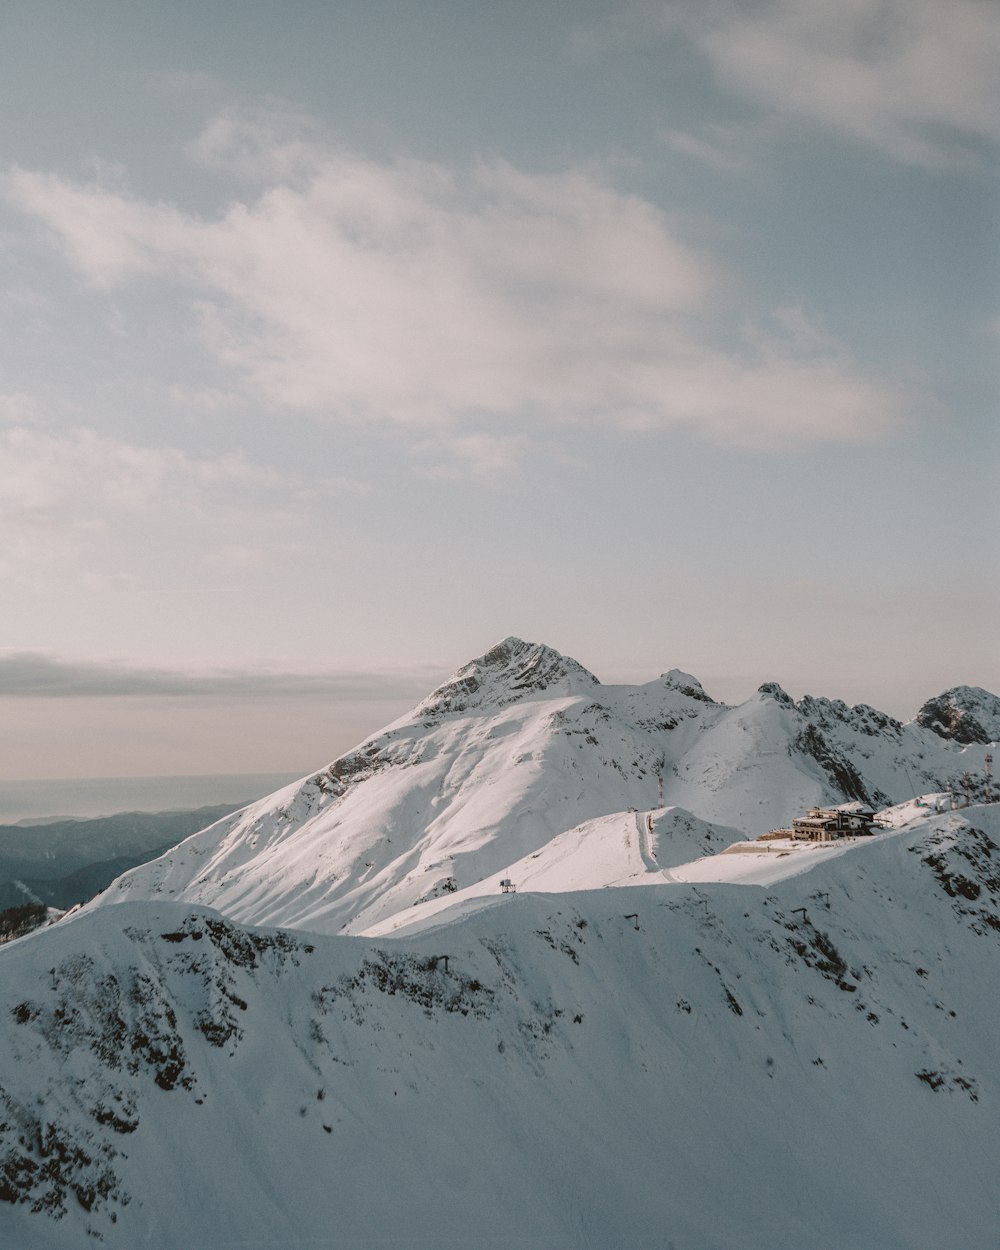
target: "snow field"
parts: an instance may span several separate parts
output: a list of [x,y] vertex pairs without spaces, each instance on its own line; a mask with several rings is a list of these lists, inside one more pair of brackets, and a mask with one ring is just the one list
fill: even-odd
[[[983,885],[976,900],[949,894],[940,883],[965,866],[974,827],[1000,841],[996,808],[932,818],[763,889],[710,883],[514,896],[401,941],[292,935],[246,962],[244,931],[216,919],[221,938],[208,937],[213,914],[176,902],[97,909],[0,952],[6,1002],[39,1011],[22,1024],[9,1007],[2,1020],[6,1117],[37,1115],[87,1147],[108,1143],[124,1206],[110,1200],[87,1215],[71,1197],[63,1220],[24,1221],[20,1207],[0,1206],[0,1229],[16,1227],[24,1250],[75,1245],[87,1221],[114,1247],[256,1245],[498,1245],[498,1228],[510,1244],[764,1248],[823,1243],[863,1250],[987,1247],[1000,1218],[995,1186],[997,1083],[992,1016],[998,985],[997,931],[981,919],[1000,899]],[[129,1074],[107,1033],[109,977],[123,990],[144,974],[173,1012],[191,1086],[161,1089],[145,1063]],[[94,1107],[131,1104],[138,1127],[123,1135],[95,1121]],[[141,1009],[126,995],[116,1009],[124,1018]]]

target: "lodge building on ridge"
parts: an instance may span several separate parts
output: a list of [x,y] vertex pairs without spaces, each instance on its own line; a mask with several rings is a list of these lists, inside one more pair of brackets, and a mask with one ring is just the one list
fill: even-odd
[[875,812],[858,803],[830,808],[810,807],[805,816],[793,818],[791,828],[774,830],[765,836],[766,840],[782,837],[819,842],[832,841],[843,837],[873,835],[877,828]]

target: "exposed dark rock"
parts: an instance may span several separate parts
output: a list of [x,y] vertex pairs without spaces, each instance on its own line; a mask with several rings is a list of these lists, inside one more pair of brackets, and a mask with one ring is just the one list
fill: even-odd
[[832,787],[841,795],[843,800],[853,800],[875,808],[888,805],[891,800],[876,788],[869,789],[861,775],[851,762],[831,745],[814,724],[809,723],[793,742],[789,750],[797,751],[815,761],[827,776]]
[[576,661],[542,644],[529,643],[515,637],[509,637],[463,668],[446,683],[428,697],[417,709],[418,716],[432,720],[441,716],[480,707],[496,709],[557,686],[561,683],[577,692],[600,684],[596,677]]
[[997,742],[1000,737],[1000,698],[982,688],[965,686],[957,686],[925,702],[915,720],[941,737],[966,745],[976,743],[983,744]]
[[794,707],[793,701],[784,689],[776,682],[765,682],[758,689],[758,693],[771,698],[783,706]]

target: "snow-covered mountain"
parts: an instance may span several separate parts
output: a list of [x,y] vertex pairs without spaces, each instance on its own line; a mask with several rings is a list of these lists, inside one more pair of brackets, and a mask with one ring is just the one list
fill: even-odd
[[[889,814],[894,827],[872,839],[772,858],[766,886],[660,880],[638,888],[502,895],[400,941],[328,936],[246,927],[191,903],[156,900],[92,909],[0,950],[0,1244],[22,1250],[247,1248],[441,1246],[784,1250],[813,1245],[848,1250],[994,1250],[1000,1222],[995,1005],[1000,995],[1000,812],[995,804],[939,814],[913,803]],[[741,873],[745,855],[725,853],[700,861]]]
[[[730,1250],[996,1250],[1000,1216],[1000,1088],[993,1017],[1000,992],[1000,804],[987,802],[952,811],[947,785],[981,773],[989,745],[941,710],[932,724],[903,724],[868,707],[788,695],[771,682],[738,708],[715,703],[692,676],[675,670],[642,687],[608,686],[552,649],[509,639],[463,669],[410,713],[322,771],[197,833],[56,924],[0,948],[0,1245],[26,1250],[75,1250],[82,1245],[169,1250],[414,1247]],[[825,844],[752,838],[817,802],[880,805],[882,832]],[[988,699],[949,692],[937,702],[989,726]]]
[[681,827],[668,811],[705,823],[695,840],[681,838],[685,860],[696,843],[711,849],[787,822],[812,804],[858,800],[879,807],[956,783],[967,770],[981,776],[986,747],[945,738],[930,725],[902,723],[867,706],[807,697],[796,703],[774,682],[736,708],[715,702],[693,676],[674,670],[642,686],[604,685],[580,664],[549,648],[509,638],[460,671],[407,715],[328,767],[190,838],[158,860],[125,875],[97,903],[167,898],[210,906],[243,923],[284,925],[326,933],[382,932],[401,923],[415,905],[505,877],[545,890],[599,888],[670,866],[639,839],[648,815],[655,831]]

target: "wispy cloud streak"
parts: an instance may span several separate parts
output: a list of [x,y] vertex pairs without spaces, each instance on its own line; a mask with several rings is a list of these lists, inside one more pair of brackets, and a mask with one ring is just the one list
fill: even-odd
[[359,701],[420,699],[440,678],[440,672],[422,669],[414,672],[377,673],[349,671],[302,673],[229,668],[202,672],[141,667],[126,663],[72,660],[43,652],[17,651],[0,654],[0,697],[38,699],[61,698],[94,698],[169,697],[281,699],[302,697]]
[[189,553],[197,568],[238,564],[242,552],[251,552],[258,563],[276,559],[297,530],[314,494],[356,490],[355,484],[331,476],[310,480],[256,464],[239,453],[200,457],[171,447],[145,446],[78,427],[58,433],[37,426],[13,425],[0,427],[0,522],[5,540],[0,548],[0,575],[34,578],[60,565],[68,578],[79,579],[85,562],[89,577],[118,567],[116,552],[120,537],[142,531],[145,537],[144,560],[129,562],[137,568],[170,550]]
[[991,0],[812,0],[756,0],[742,5],[669,3],[658,9],[658,20],[672,30],[685,29],[703,51],[722,83],[797,123],[818,124],[849,136],[902,162],[933,168],[975,167],[982,162],[976,146],[1000,142],[1000,10]]
[[203,342],[246,392],[274,406],[337,421],[374,420],[425,429],[490,422],[496,435],[509,420],[592,422],[624,428],[689,427],[711,438],[740,441],[829,440],[862,443],[880,438],[903,418],[908,398],[894,383],[865,375],[843,350],[823,350],[790,340],[761,352],[751,336],[732,341],[737,285],[709,255],[687,243],[661,209],[585,168],[540,176],[497,161],[462,170],[414,160],[379,161],[305,137],[290,138],[257,115],[224,114],[203,136],[198,155],[258,183],[258,189],[213,220],[37,171],[13,171],[7,193],[20,208],[48,226],[73,264],[96,286],[107,288],[144,276],[182,287],[197,310]]

